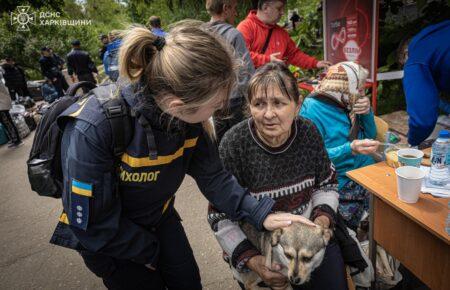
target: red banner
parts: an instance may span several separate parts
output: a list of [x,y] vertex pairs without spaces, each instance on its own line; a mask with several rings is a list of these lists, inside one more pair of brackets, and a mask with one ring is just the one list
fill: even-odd
[[325,59],[334,63],[345,61],[354,61],[359,63],[369,70],[369,80],[373,80],[374,71],[375,53],[375,41],[374,37],[375,33],[375,25],[377,25],[376,14],[376,0],[332,0],[328,1],[324,0],[324,39]]

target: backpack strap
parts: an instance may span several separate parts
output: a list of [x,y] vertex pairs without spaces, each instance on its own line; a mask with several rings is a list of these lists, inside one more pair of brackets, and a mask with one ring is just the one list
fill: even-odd
[[90,91],[90,94],[94,95],[100,104],[106,117],[110,124],[112,133],[113,149],[114,156],[119,157],[124,153],[133,135],[133,129],[130,110],[129,106],[120,93],[118,86],[114,83],[101,85]]
[[153,132],[150,124],[148,121],[142,114],[138,113],[137,115],[137,119],[139,123],[143,128],[146,134],[147,143],[149,151],[149,159],[152,160],[156,160],[157,158],[157,151],[156,144]]
[[112,131],[113,147],[114,156],[119,157],[124,153],[128,144],[131,139],[131,133],[133,130],[131,126],[131,122],[130,111],[126,103],[122,97],[118,97],[109,100],[102,104],[106,117],[110,124]]
[[85,88],[90,91],[91,90],[97,87],[96,84],[93,83],[88,81],[82,81],[80,82],[74,83],[71,85],[69,87],[66,92],[66,95],[73,97],[80,88]]
[[261,54],[265,54],[266,51],[268,47],[272,34],[274,28],[270,28],[268,34],[267,38],[266,39],[263,47],[261,51]]

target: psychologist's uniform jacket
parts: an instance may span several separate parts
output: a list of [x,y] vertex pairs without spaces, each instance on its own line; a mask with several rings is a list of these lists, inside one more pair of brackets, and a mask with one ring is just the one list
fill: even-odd
[[165,218],[176,212],[173,206],[175,193],[181,184],[186,173],[194,178],[204,196],[220,210],[235,219],[245,219],[260,229],[265,218],[272,208],[273,200],[268,198],[258,202],[241,187],[233,176],[224,170],[218,156],[216,145],[210,140],[200,124],[188,124],[176,119],[170,122],[170,117],[162,112],[153,101],[151,105],[144,108],[140,104],[139,100],[145,97],[143,93],[135,93],[136,87],[129,86],[121,92],[128,104],[146,118],[151,126],[157,150],[157,160],[150,159],[146,133],[140,122],[134,121],[134,135],[124,154],[120,158],[120,166],[115,166],[115,160],[113,155],[111,126],[102,111],[101,106],[96,98],[91,97],[81,101],[68,108],[63,115],[68,117],[61,144],[61,154],[64,177],[63,205],[64,211],[50,242],[55,244],[79,250],[92,252],[138,263],[155,265],[158,257],[159,242],[152,232]]

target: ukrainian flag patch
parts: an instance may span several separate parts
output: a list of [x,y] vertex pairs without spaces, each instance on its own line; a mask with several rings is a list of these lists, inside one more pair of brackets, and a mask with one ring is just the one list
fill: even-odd
[[92,197],[93,184],[82,182],[75,179],[72,179],[71,189],[72,193],[73,193],[84,196],[91,197]]

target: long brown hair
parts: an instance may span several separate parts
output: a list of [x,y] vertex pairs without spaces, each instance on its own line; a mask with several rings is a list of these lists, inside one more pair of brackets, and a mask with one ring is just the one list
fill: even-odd
[[[168,95],[172,95],[181,99],[186,104],[177,111],[196,112],[204,104],[223,90],[226,90],[228,97],[235,85],[236,81],[237,66],[227,45],[210,33],[200,28],[198,22],[184,21],[174,25],[167,35],[164,46],[158,50],[154,44],[157,38],[152,32],[143,27],[133,27],[126,32],[121,46],[119,55],[120,73],[122,77],[126,77],[132,82],[142,81],[155,92],[155,99],[161,101]],[[209,121],[204,123],[205,130],[211,135],[212,129]]]

